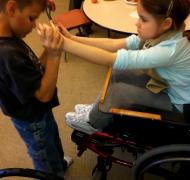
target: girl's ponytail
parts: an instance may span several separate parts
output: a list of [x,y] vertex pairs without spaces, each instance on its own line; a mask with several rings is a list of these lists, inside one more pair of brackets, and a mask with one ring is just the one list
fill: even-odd
[[186,31],[184,31],[183,36],[185,37],[186,36],[190,43],[190,30]]

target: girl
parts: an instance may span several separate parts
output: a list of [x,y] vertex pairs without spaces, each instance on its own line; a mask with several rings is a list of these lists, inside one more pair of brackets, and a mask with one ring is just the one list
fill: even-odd
[[[190,103],[190,45],[187,37],[183,37],[183,32],[185,27],[184,20],[188,17],[190,9],[190,4],[189,0],[138,0],[137,10],[140,19],[136,23],[138,35],[132,35],[125,39],[89,38],[77,37],[70,34],[62,27],[62,32],[64,35],[64,50],[74,54],[94,63],[105,65],[113,67],[112,80],[107,92],[106,99],[104,105],[100,105],[100,112],[99,109],[99,99],[93,105],[77,105],[75,108],[76,112],[66,113],[66,121],[69,126],[73,128],[90,134],[102,129],[112,122],[112,115],[107,113],[110,107],[119,108],[131,107],[134,105],[140,105],[163,109],[169,111],[176,111],[183,112],[183,104]],[[139,70],[144,70],[144,73],[139,73]]]

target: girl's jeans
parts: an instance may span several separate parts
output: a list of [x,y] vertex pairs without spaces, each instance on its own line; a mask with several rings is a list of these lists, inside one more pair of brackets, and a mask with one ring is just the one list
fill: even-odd
[[37,117],[33,118],[32,122],[25,121],[13,118],[12,119],[14,125],[27,146],[29,155],[31,156],[35,169],[54,174],[63,177],[64,173],[65,170],[67,166],[67,162],[64,159],[64,154],[60,139],[57,125],[52,112],[51,110],[46,113]]

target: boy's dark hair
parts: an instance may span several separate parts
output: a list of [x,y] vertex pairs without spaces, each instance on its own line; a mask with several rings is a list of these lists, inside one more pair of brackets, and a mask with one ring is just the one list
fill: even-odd
[[[16,1],[18,5],[21,10],[25,7],[33,3],[36,3],[40,5],[42,9],[42,11],[44,11],[46,7],[47,3],[47,0],[14,0]],[[0,0],[0,11],[2,11],[4,9],[5,5],[9,0]]]
[[183,25],[185,20],[188,16],[190,12],[190,0],[141,0],[141,3],[145,10],[151,14],[155,17],[158,18],[170,17],[174,20],[173,21],[172,29],[177,30],[179,30],[182,26]]

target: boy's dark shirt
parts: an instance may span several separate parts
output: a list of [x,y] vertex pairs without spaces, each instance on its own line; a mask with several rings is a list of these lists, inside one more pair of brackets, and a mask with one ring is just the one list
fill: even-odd
[[55,92],[54,97],[48,103],[43,103],[37,100],[34,96],[35,91],[39,88],[44,69],[40,62],[33,52],[21,39],[14,37],[0,37],[0,105],[2,110],[6,115],[23,120],[32,121],[33,116],[37,116],[58,105],[59,105],[57,96],[57,92]]

